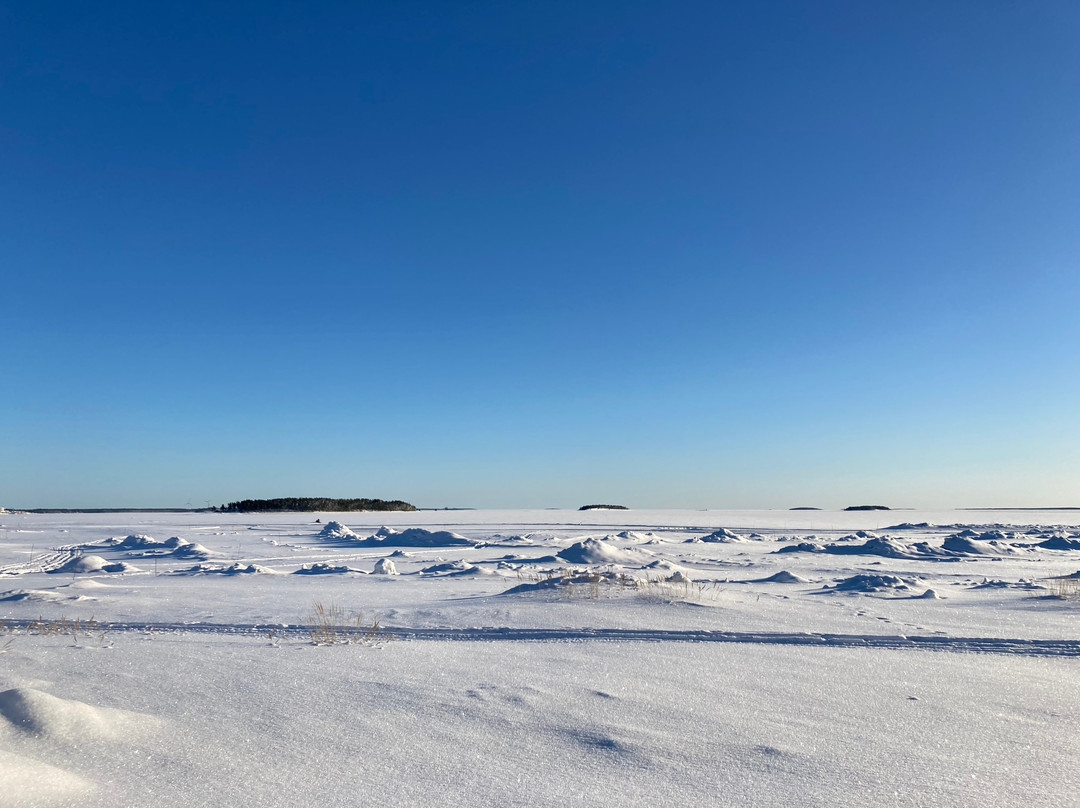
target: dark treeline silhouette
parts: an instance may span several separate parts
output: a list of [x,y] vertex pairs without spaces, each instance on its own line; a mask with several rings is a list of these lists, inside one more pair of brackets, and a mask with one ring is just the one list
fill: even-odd
[[352,499],[340,499],[320,497],[287,497],[271,499],[247,499],[229,503],[217,509],[222,512],[294,511],[304,512],[327,511],[414,511],[418,510],[415,506],[400,500],[388,501],[364,498]]
[[601,509],[628,510],[627,506],[607,504],[594,504],[592,505],[587,505],[579,507],[579,511],[583,511]]

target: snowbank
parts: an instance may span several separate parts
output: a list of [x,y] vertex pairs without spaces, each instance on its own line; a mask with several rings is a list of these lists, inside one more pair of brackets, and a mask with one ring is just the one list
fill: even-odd
[[574,564],[617,564],[637,566],[647,562],[650,554],[646,551],[622,549],[603,539],[587,538],[557,552],[557,557]]
[[337,521],[330,521],[318,532],[318,537],[324,540],[351,541],[360,541],[360,536],[343,524]]
[[292,574],[303,575],[338,574],[357,573],[364,574],[364,571],[356,569],[343,565],[334,565],[323,562],[316,562],[314,563],[306,564],[295,570]]
[[705,542],[708,543],[739,543],[747,541],[744,537],[737,534],[725,528],[720,528],[704,536],[691,538],[686,540],[687,543]]
[[830,591],[860,593],[909,592],[916,583],[913,579],[906,579],[899,576],[886,574],[860,574],[841,580]]
[[59,567],[47,571],[47,573],[69,573],[82,574],[105,573],[126,573],[140,571],[137,567],[125,562],[109,562],[103,557],[96,555],[82,555],[73,558]]
[[228,576],[256,574],[277,574],[274,569],[255,564],[243,564],[238,561],[230,565],[208,564],[198,564],[187,569],[178,571],[177,574],[218,574]]
[[131,741],[154,731],[162,724],[151,716],[111,708],[97,707],[78,701],[60,698],[36,689],[23,687],[0,692],[0,716],[11,726],[34,735],[73,744],[99,740],[122,740]]
[[444,530],[433,531],[417,527],[400,530],[396,530],[389,527],[383,526],[370,537],[357,542],[365,546],[431,547],[473,546],[479,543],[456,533]]
[[137,534],[121,538],[111,538],[98,543],[82,545],[82,549],[115,550],[126,551],[129,556],[141,558],[166,557],[196,560],[207,560],[213,555],[211,551],[201,544],[188,541],[178,536],[174,536],[162,542],[148,535]]
[[382,558],[377,561],[374,566],[373,574],[382,575],[396,575],[398,574],[395,563],[388,558]]

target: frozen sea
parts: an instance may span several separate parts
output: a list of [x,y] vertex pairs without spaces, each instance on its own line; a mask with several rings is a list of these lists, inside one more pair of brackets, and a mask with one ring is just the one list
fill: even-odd
[[655,805],[974,805],[1076,805],[1080,692],[1080,511],[491,511],[397,513],[225,514],[210,513],[0,514],[0,806]]

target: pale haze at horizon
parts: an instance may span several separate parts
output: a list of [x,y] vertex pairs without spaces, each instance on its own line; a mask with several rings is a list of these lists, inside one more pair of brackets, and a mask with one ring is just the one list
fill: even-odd
[[3,316],[0,320],[0,505],[23,507],[204,506],[252,496],[398,497],[422,506],[571,507],[604,501],[636,507],[774,508],[868,504],[923,508],[1080,505],[1080,262],[1080,105],[1080,8],[1068,3],[966,3],[881,7],[856,3],[500,5],[417,4],[155,8],[123,3],[0,11]]

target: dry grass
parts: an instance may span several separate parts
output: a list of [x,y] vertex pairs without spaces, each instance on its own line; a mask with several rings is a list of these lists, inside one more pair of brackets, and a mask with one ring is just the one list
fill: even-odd
[[304,624],[307,628],[312,644],[320,646],[347,644],[379,645],[389,641],[389,635],[382,631],[377,616],[367,625],[362,612],[348,613],[341,607],[332,603],[326,606],[319,601],[314,601],[312,613],[305,619]]
[[681,576],[640,577],[621,572],[590,570],[565,569],[547,571],[538,574],[517,576],[522,583],[547,584],[555,589],[566,599],[578,598],[595,599],[632,594],[658,600],[665,603],[706,601],[721,590],[715,583],[697,582]]
[[1063,599],[1080,597],[1080,578],[1075,575],[1053,577],[1045,579],[1051,593],[1051,596]]
[[[106,632],[104,626],[92,617],[88,619],[68,619],[62,616],[58,619],[45,619],[41,617],[28,622],[22,632],[28,636],[71,636],[74,643],[78,644],[81,639],[85,640],[92,639],[100,644],[104,645],[106,641]],[[0,633],[15,633],[16,629],[10,626],[4,621],[0,621]],[[11,638],[0,650],[2,652],[8,649],[13,641]]]

